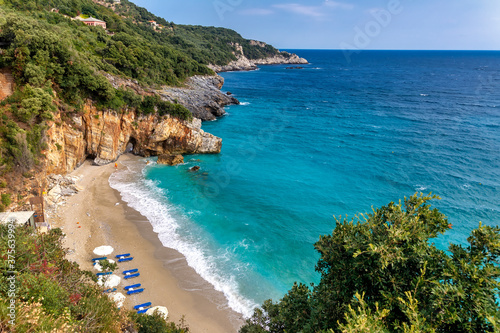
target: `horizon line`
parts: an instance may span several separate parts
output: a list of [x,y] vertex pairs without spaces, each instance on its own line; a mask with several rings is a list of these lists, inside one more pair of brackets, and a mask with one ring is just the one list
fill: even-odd
[[283,48],[276,48],[279,50],[309,50],[314,51],[312,50],[321,51],[351,51],[355,52],[372,51],[414,51],[435,52],[433,51],[440,52],[458,52],[456,51],[463,52],[500,52],[500,49],[442,49],[354,49],[322,48],[295,48],[285,47]]

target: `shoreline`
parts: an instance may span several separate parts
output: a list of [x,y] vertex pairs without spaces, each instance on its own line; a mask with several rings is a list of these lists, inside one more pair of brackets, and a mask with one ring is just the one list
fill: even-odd
[[[115,171],[113,165],[97,166],[91,165],[89,160],[67,176],[78,176],[77,186],[83,189],[67,199],[66,203],[48,211],[47,216],[53,227],[60,227],[66,235],[63,245],[70,249],[67,258],[78,263],[82,269],[94,271],[90,259],[94,256],[92,251],[96,246],[111,245],[115,250],[108,258],[120,253],[130,253],[134,258],[133,262],[121,263],[115,272],[120,276],[123,270],[138,268],[141,275],[132,282],[141,283],[145,290],[142,294],[127,296],[124,306],[130,310],[134,305],[150,301],[154,305],[166,306],[169,311],[169,320],[178,323],[183,316],[191,332],[237,332],[244,321],[242,315],[229,308],[228,302],[223,293],[215,290],[213,286],[198,275],[188,264],[184,256],[177,251],[163,246],[148,220],[137,211],[131,208],[122,200],[118,191],[109,186],[109,177]],[[127,154],[121,156],[117,162],[119,169],[125,167],[119,162],[137,160],[136,156]],[[123,278],[117,290],[123,293],[123,287],[128,284]]]

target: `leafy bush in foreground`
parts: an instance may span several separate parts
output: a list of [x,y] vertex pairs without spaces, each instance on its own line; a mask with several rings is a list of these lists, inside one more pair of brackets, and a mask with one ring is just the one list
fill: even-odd
[[[9,247],[8,229],[7,225],[0,225],[0,249],[4,259],[0,263],[0,332],[8,332],[14,330],[18,332],[104,332],[108,333],[119,332],[125,327],[136,326],[141,332],[141,327],[157,327],[157,330],[147,332],[156,332],[179,333],[188,332],[187,328],[181,323],[179,327],[172,323],[168,323],[158,315],[152,316],[119,310],[94,282],[95,274],[80,270],[77,264],[65,259],[65,251],[62,247],[62,241],[63,235],[60,229],[53,229],[47,234],[32,234],[32,228],[19,227],[15,229],[15,259],[14,270],[10,265],[7,254]],[[9,318],[10,291],[8,278],[13,275],[9,271],[16,271],[16,319],[14,328],[9,323]]]
[[321,256],[315,269],[322,275],[319,284],[310,288],[302,284],[296,285],[278,302],[266,301],[243,326],[240,333],[273,332],[498,332],[500,321],[498,299],[500,269],[498,260],[500,253],[500,228],[481,225],[470,234],[468,247],[452,244],[447,251],[439,250],[429,241],[452,228],[445,216],[436,209],[431,209],[428,202],[436,197],[414,195],[397,204],[391,203],[355,220],[338,220],[332,235],[321,236],[315,247]]

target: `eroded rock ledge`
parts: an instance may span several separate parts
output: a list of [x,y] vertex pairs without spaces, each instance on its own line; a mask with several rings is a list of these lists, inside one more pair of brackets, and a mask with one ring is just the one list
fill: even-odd
[[193,116],[205,120],[213,120],[225,114],[223,107],[227,105],[236,104],[240,104],[237,99],[220,91],[225,81],[221,76],[216,75],[212,76],[194,76],[187,79],[185,83],[185,87],[180,88],[174,87],[165,87],[160,91],[156,91],[162,98],[171,102],[176,102],[182,104],[192,112]]
[[[226,65],[221,66],[212,64],[208,66],[217,73],[221,72],[234,71],[240,71],[253,70],[257,69],[257,65],[286,64],[308,64],[308,61],[306,59],[302,58],[295,54],[290,54],[286,52],[280,52],[280,54],[271,57],[249,60],[244,53],[242,46],[236,43],[232,46],[236,46],[236,51],[232,53],[236,56],[237,60],[233,61]],[[261,47],[265,47],[267,43],[252,41],[254,45],[257,45]]]
[[103,73],[106,77],[115,88],[127,88],[132,90],[141,95],[147,95],[158,94],[165,100],[175,103],[181,104],[191,111],[194,117],[198,118],[204,121],[211,121],[225,114],[223,107],[227,105],[236,104],[240,104],[237,99],[221,92],[220,90],[224,83],[224,79],[218,75],[204,76],[199,75],[188,78],[182,87],[171,87],[165,86],[158,90],[141,86],[137,81],[114,76],[108,73]]
[[90,103],[85,106],[83,115],[74,116],[70,121],[63,121],[58,117],[50,123],[47,132],[48,148],[44,153],[46,157],[47,173],[65,173],[73,170],[89,157],[94,159],[95,164],[101,165],[115,161],[121,154],[130,151],[143,156],[148,156],[164,154],[188,154],[219,153],[221,149],[222,139],[201,130],[201,120],[196,118],[189,122],[168,116],[161,117],[156,115],[140,116],[133,112],[123,114],[107,111],[99,111]]

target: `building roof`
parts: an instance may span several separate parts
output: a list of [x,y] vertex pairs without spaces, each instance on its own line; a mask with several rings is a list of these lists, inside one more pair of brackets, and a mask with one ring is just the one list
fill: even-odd
[[19,212],[12,212],[0,213],[0,223],[3,224],[9,223],[11,220],[15,220],[15,224],[21,225],[27,222],[35,213],[35,211],[21,211]]
[[105,23],[107,22],[91,17],[90,17],[86,19],[82,19],[83,22],[96,22]]

